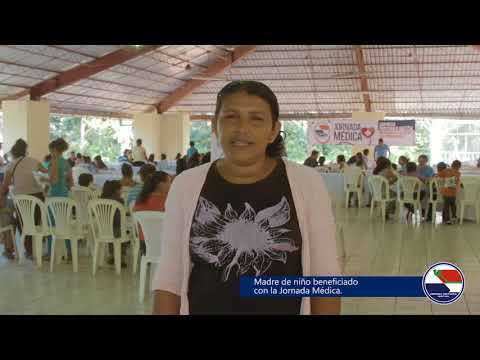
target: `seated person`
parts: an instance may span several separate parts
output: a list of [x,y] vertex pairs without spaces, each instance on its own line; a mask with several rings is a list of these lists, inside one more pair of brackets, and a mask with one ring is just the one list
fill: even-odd
[[[148,160],[147,159],[147,164],[151,164],[156,166],[157,162],[155,160],[155,156],[154,154],[150,154]],[[165,159],[162,158],[162,160],[166,160],[166,156],[164,155],[162,155],[162,157],[165,156]]]
[[118,162],[130,162],[130,159],[129,154],[130,150],[126,149],[126,151],[125,149],[123,155],[118,158]]
[[428,165],[428,157],[425,155],[420,155],[418,158],[418,162],[419,166],[417,168],[417,173],[418,177],[421,181],[425,183],[429,181],[435,174],[433,169],[432,167]]
[[181,174],[181,173],[187,169],[187,157],[185,156],[176,161],[176,174],[177,176]]
[[211,152],[206,152],[208,153],[205,153],[202,159],[202,164],[210,163],[211,161]]
[[[106,199],[118,201],[120,204],[124,205],[121,193],[122,187],[119,181],[106,181],[104,185],[102,190],[101,199]],[[113,228],[113,233],[116,238],[121,236],[121,220],[120,213],[118,209],[114,215]],[[108,243],[109,253],[109,258],[107,261],[108,264],[113,265],[114,263],[114,248],[112,243]],[[121,251],[122,258],[121,263],[122,268],[126,267],[126,263],[125,259],[126,253],[126,247],[127,243],[123,243]]]
[[343,171],[343,170],[346,165],[346,160],[344,155],[338,155],[337,158],[336,163],[329,166],[330,170],[335,171]]
[[[171,183],[171,179],[169,175],[162,171],[158,171],[147,178],[140,194],[139,195],[134,207],[133,211],[154,211],[165,212],[165,203]],[[141,241],[141,250],[143,256],[145,253],[145,246],[143,234],[139,228],[139,237]]]
[[77,153],[76,155],[75,164],[76,165],[82,164],[83,162],[83,157],[81,153]]
[[97,155],[94,159],[97,170],[108,170],[108,168],[104,162],[103,161],[100,155]]
[[88,173],[83,173],[79,175],[78,180],[78,185],[81,187],[86,187],[92,190],[96,190],[95,189],[93,185],[94,179],[92,174]]
[[83,159],[83,163],[82,163],[78,165],[77,166],[81,167],[89,171],[90,173],[95,174],[98,172],[96,167],[95,164],[93,164],[90,157],[88,156],[84,156]]
[[124,163],[121,168],[122,178],[120,181],[121,186],[130,188],[135,186],[137,184],[136,183],[133,179],[133,171],[132,167],[128,164]]
[[132,202],[136,202],[138,196],[141,192],[143,187],[143,185],[146,181],[148,177],[152,176],[156,171],[156,169],[153,165],[149,164],[144,164],[140,169],[139,174],[141,182],[140,184],[136,184],[135,186],[131,188],[128,194],[127,201],[127,207],[128,205],[129,207]]
[[400,175],[405,175],[406,173],[406,166],[409,161],[409,159],[405,156],[400,156],[398,162],[398,163],[400,166],[400,167],[399,171],[398,171]]
[[48,169],[49,167],[50,161],[51,163],[52,156],[53,155],[49,154],[45,156],[43,160],[42,164],[45,169]]
[[384,177],[388,181],[389,187],[388,191],[390,195],[391,201],[387,203],[386,212],[386,220],[389,220],[389,217],[395,213],[395,199],[396,193],[394,189],[394,186],[398,180],[398,176],[392,171],[391,162],[387,158],[383,157],[379,157],[376,162],[376,166],[373,171],[373,175],[378,175]]
[[320,167],[324,167],[325,165],[326,158],[324,156],[320,156],[318,160],[318,166]]
[[319,153],[317,150],[313,150],[311,153],[311,155],[305,160],[303,164],[306,166],[314,168],[318,166],[317,158],[318,158]]

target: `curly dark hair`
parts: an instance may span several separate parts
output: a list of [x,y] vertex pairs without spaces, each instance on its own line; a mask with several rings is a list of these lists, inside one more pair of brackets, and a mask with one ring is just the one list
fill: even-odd
[[[261,98],[269,104],[271,111],[272,118],[274,123],[279,121],[279,104],[276,96],[268,86],[260,82],[254,81],[233,81],[225,86],[218,94],[217,97],[215,113],[215,118],[217,118],[223,105],[225,98],[233,94],[240,92],[245,92],[249,95],[257,96]],[[267,146],[266,153],[268,157],[279,157],[286,156],[285,143],[285,139],[280,132],[272,143]]]
[[27,149],[28,145],[23,139],[18,139],[15,143],[11,149],[11,153],[13,157],[13,158],[17,158],[26,156]]

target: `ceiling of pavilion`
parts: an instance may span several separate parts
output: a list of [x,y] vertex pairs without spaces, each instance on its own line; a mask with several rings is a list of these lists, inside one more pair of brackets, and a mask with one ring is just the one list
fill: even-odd
[[[232,58],[239,45],[161,45],[121,63],[115,64],[90,76],[78,79],[66,86],[56,87],[40,96],[51,104],[52,112],[71,114],[89,114],[103,116],[130,117],[133,113],[150,111],[184,87],[196,82],[193,92],[183,97],[178,95],[167,111],[188,111],[195,115],[207,115],[213,112],[217,92],[230,80],[251,79],[262,81],[271,87],[278,96],[282,114],[302,117],[306,114],[330,116],[346,114],[356,111],[381,111],[393,116],[410,115],[480,116],[480,52],[472,46],[456,45],[410,45],[363,46],[345,45],[334,46],[316,45],[257,45],[254,50],[212,76],[208,71],[218,63]],[[119,51],[126,51],[123,45],[0,45],[0,100],[29,98],[32,89],[75,68],[93,66],[92,62]],[[203,85],[197,86],[200,79]]]

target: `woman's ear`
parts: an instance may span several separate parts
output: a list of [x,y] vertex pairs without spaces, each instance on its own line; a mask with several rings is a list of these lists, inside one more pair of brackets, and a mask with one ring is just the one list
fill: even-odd
[[275,121],[272,129],[271,136],[269,143],[273,143],[279,134],[281,129],[281,125],[280,121]]

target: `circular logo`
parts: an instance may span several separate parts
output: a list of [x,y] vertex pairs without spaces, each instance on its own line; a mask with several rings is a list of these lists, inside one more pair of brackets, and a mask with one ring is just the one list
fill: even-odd
[[431,266],[423,276],[422,285],[425,295],[435,303],[440,304],[450,304],[458,300],[464,291],[465,281],[463,273],[456,265],[445,262],[440,262]]

